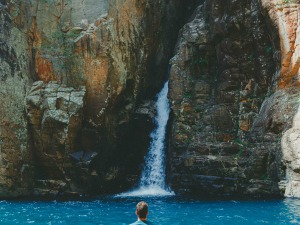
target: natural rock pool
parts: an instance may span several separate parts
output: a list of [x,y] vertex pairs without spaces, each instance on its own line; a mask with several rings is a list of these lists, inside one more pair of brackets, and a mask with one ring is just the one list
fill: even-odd
[[184,199],[176,197],[130,198],[103,197],[96,200],[86,201],[71,201],[63,202],[51,201],[47,202],[37,201],[0,201],[0,224],[8,225],[13,224],[68,224],[89,225],[93,224],[98,225],[103,224],[128,224],[134,222],[136,219],[134,212],[136,203],[141,200],[146,200],[149,204],[149,219],[156,224],[176,224],[185,225],[189,224],[218,225],[227,225],[268,224],[300,224],[300,199],[270,200],[200,200]]

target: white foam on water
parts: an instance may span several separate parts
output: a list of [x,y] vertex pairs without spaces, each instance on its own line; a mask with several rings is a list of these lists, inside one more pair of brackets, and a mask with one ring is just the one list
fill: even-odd
[[175,193],[169,190],[166,190],[159,187],[144,187],[136,189],[135,190],[123,193],[114,196],[117,197],[144,197],[161,196],[171,196],[175,195]]

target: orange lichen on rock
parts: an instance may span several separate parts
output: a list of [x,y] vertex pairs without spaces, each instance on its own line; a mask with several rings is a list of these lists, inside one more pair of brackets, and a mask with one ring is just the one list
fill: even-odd
[[36,68],[35,66],[36,73],[38,77],[38,79],[47,82],[57,80],[57,75],[56,77],[53,71],[52,63],[47,59],[42,57],[42,56],[38,54],[35,58],[35,62]]
[[108,62],[107,58],[92,59],[86,57],[85,60],[85,73],[87,77],[86,87],[87,87],[89,97],[95,98],[96,96],[98,99],[98,104],[103,106],[104,107],[105,100],[107,96],[106,83],[107,83],[108,71]]
[[300,3],[288,3],[284,1],[272,0],[261,0],[262,5],[267,11],[269,16],[275,27],[277,27],[279,35],[281,48],[281,63],[280,78],[278,84],[279,88],[282,88],[294,86],[299,86],[300,82],[300,52],[300,25],[299,27],[300,19],[299,13],[300,9]]
[[83,58],[83,74],[85,75],[86,81],[87,112],[86,117],[89,119],[94,118],[98,118],[102,115],[99,114],[106,105],[108,95],[107,90],[108,77],[109,69],[109,62],[108,58],[100,52],[101,50],[98,46],[98,41],[96,35],[92,34],[93,35],[86,35],[77,43],[76,52],[78,54],[82,54]]
[[278,19],[278,27],[281,44],[281,55],[282,53],[281,63],[282,69],[281,67],[279,86],[281,88],[292,86],[299,86],[300,82],[299,80],[300,70],[299,72],[300,66],[300,57],[299,53],[300,47],[300,32],[299,34],[300,29],[298,25],[300,20],[299,16],[300,6],[299,4],[292,4],[278,7],[277,13]]

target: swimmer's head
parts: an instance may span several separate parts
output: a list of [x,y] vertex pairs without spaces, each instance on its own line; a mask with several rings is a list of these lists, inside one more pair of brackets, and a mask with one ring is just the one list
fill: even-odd
[[140,202],[136,205],[136,214],[139,218],[143,219],[147,217],[148,213],[148,204],[146,202],[142,201]]

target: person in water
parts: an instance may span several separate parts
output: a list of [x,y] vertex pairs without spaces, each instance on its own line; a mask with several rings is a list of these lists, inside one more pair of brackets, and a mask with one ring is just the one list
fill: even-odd
[[152,224],[147,220],[148,212],[148,204],[146,202],[142,201],[140,202],[136,205],[136,209],[135,213],[137,216],[137,221],[129,225],[139,225]]

